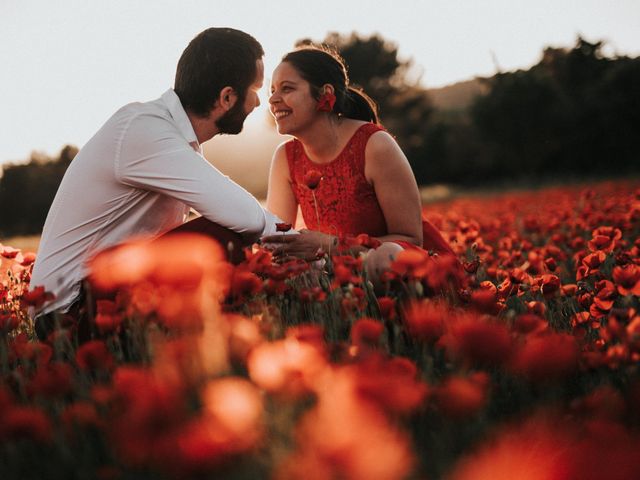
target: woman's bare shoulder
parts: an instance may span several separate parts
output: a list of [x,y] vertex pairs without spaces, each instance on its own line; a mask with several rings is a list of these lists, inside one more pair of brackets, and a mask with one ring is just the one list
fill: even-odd
[[404,154],[393,136],[385,130],[381,130],[373,133],[370,137],[366,145],[365,154],[367,158],[371,158],[386,157],[391,155],[400,159],[404,158]]

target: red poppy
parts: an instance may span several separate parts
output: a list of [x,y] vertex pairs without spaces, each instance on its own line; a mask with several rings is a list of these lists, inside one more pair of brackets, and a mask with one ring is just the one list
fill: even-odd
[[430,257],[426,251],[415,249],[405,249],[397,255],[391,266],[392,270],[402,276],[407,276],[420,277],[424,275],[426,263]]
[[27,391],[31,395],[47,397],[62,397],[72,393],[72,386],[73,371],[70,364],[62,362],[57,362],[46,365],[41,365],[27,387]]
[[592,238],[588,243],[590,250],[595,251],[611,252],[615,247],[616,243],[622,236],[620,229],[612,227],[599,227],[592,232]]
[[526,313],[518,316],[514,322],[513,328],[516,332],[524,334],[534,333],[535,334],[542,332],[548,328],[548,323],[545,319],[538,315],[533,313]]
[[356,479],[396,479],[405,478],[410,474],[413,464],[413,458],[407,436],[391,423],[375,403],[367,401],[358,391],[358,372],[357,368],[335,368],[327,372],[324,388],[319,393],[318,400],[312,409],[307,412],[298,424],[296,435],[298,450],[282,464],[274,478],[307,478],[315,480],[333,478]]
[[124,314],[118,311],[118,307],[114,301],[106,300],[97,300],[97,312],[94,321],[98,329],[102,333],[108,333],[116,331],[120,326],[124,318]]
[[577,285],[575,284],[566,284],[561,286],[561,290],[564,295],[567,296],[572,296],[576,294],[577,290]]
[[78,401],[66,406],[60,417],[60,418],[65,431],[68,436],[73,436],[76,430],[90,428],[98,429],[104,427],[104,423],[100,418],[96,407],[91,403],[84,401]]
[[242,268],[235,268],[232,274],[229,294],[233,297],[239,299],[252,296],[260,292],[263,285],[262,280],[255,274]]
[[161,237],[153,242],[143,241],[136,241],[121,245],[101,252],[92,260],[90,278],[94,287],[101,291],[111,291],[149,281],[156,285],[164,285],[181,290],[197,288],[204,276],[215,278],[220,282],[224,276],[220,274],[221,263],[225,261],[225,254],[220,244],[213,239],[200,234],[190,233],[178,233]]
[[344,295],[340,303],[342,311],[342,315],[347,316],[356,315],[360,312],[364,311],[367,305],[367,300],[365,291],[360,286],[350,286],[344,293]]
[[605,356],[605,361],[609,368],[614,369],[614,370],[620,368],[621,365],[628,363],[631,357],[628,345],[619,344],[608,346]]
[[383,243],[377,239],[366,234],[363,233],[356,236],[355,240],[356,244],[368,248],[372,248],[374,249],[379,247]]
[[227,446],[231,452],[237,452],[245,450],[253,446],[260,436],[263,411],[262,397],[256,386],[247,380],[237,377],[226,377],[208,382],[202,391],[202,401],[205,414],[210,420],[210,427],[214,427],[218,430],[217,435]]
[[291,230],[292,226],[290,223],[276,223],[276,231],[281,232],[286,232],[290,230]]
[[574,443],[575,439],[569,436],[566,428],[562,428],[557,422],[535,418],[521,425],[513,425],[499,431],[494,440],[480,445],[478,449],[460,460],[452,469],[447,478],[451,480],[519,479],[524,480],[561,480],[571,478],[586,478],[579,476],[571,476],[568,471],[569,465],[573,460],[572,452],[567,446]]
[[559,278],[555,275],[550,274],[546,274],[541,276],[541,286],[540,284],[541,293],[546,297],[550,297],[556,294],[560,289],[561,284]]
[[422,405],[428,394],[428,386],[417,379],[417,366],[408,359],[401,357],[386,358],[381,354],[374,353],[366,357],[353,367],[355,386],[359,396],[374,403],[389,412],[404,414],[413,412]]
[[22,254],[22,259],[19,263],[23,266],[26,267],[34,263],[36,259],[36,254],[33,252],[27,252]]
[[321,172],[317,170],[313,169],[305,173],[303,178],[303,182],[309,189],[314,190],[317,188],[323,176]]
[[299,293],[301,301],[305,303],[312,303],[314,302],[321,303],[325,301],[327,297],[327,293],[319,286],[315,286],[308,289],[301,290]]
[[510,296],[518,289],[509,278],[505,278],[497,287],[497,290],[499,297],[506,300]]
[[263,248],[258,248],[254,250],[247,248],[244,250],[245,254],[245,259],[241,265],[246,268],[246,269],[255,273],[262,273],[272,267],[272,259],[273,257],[271,252]]
[[353,345],[364,346],[377,346],[379,343],[385,326],[379,321],[365,317],[357,320],[353,325],[351,329],[351,337]]
[[526,342],[517,351],[510,365],[513,372],[519,374],[532,381],[537,382],[554,381],[562,378],[576,369],[578,365],[578,358],[579,350],[575,338],[571,335],[559,333],[552,333],[545,335],[527,337]]
[[25,292],[22,296],[21,300],[24,304],[38,308],[42,306],[45,303],[55,298],[52,293],[45,291],[44,286],[36,286],[33,290]]
[[316,106],[316,111],[327,112],[331,112],[336,101],[336,96],[331,92],[325,92],[318,98]]
[[464,270],[468,273],[476,273],[479,267],[480,263],[480,262],[477,258],[476,260],[463,262],[463,266]]
[[546,303],[539,301],[529,301],[531,302],[527,302],[527,308],[528,312],[532,313],[541,317],[544,317],[546,313],[547,309],[547,307]]
[[453,355],[471,365],[498,365],[504,362],[510,357],[512,350],[512,341],[508,329],[504,324],[488,320],[472,315],[466,315],[451,324],[449,346]]
[[513,268],[509,273],[509,278],[514,284],[518,284],[527,282],[528,283],[530,282],[529,275],[523,270],[519,268]]
[[0,389],[0,412],[6,411],[14,403],[14,399],[12,394],[3,385]]
[[480,284],[480,288],[470,293],[469,301],[481,312],[491,314],[497,314],[500,309],[498,302],[497,289],[494,284],[489,281],[484,281]]
[[587,267],[591,270],[599,268],[606,259],[606,253],[602,251],[598,250],[594,252],[585,256],[582,260],[582,264]]
[[244,363],[249,352],[263,340],[258,322],[241,315],[227,314],[225,317],[226,323],[230,325],[230,330],[228,342],[229,344],[229,355],[234,360]]
[[406,310],[405,315],[405,320],[409,333],[417,340],[421,341],[434,342],[443,334],[445,321],[450,314],[449,310],[444,304],[430,300],[424,299],[423,300],[411,303]]
[[310,344],[316,348],[318,352],[323,353],[326,347],[325,340],[325,334],[323,326],[312,324],[303,324],[301,325],[293,326],[288,328],[285,333],[286,337]]
[[334,278],[332,283],[332,287],[335,288],[349,284],[359,284],[363,281],[361,277],[353,273],[352,268],[342,263],[338,263],[334,265]]
[[640,314],[631,319],[629,323],[626,328],[626,333],[629,345],[633,349],[640,352]]
[[44,412],[36,407],[24,406],[12,406],[7,410],[2,412],[2,420],[0,423],[0,439],[7,440],[28,440],[46,443],[52,439],[52,426],[51,422]]
[[393,297],[384,296],[377,298],[378,304],[382,317],[389,320],[393,320],[396,316],[396,301]]
[[13,330],[19,326],[21,320],[16,314],[12,312],[4,313],[0,312],[0,331],[3,330],[9,331]]
[[591,316],[589,312],[584,311],[582,312],[578,312],[574,314],[571,318],[571,323],[572,327],[576,328],[577,326],[586,324],[591,318]]
[[17,359],[24,361],[33,361],[40,365],[47,364],[53,355],[53,350],[51,346],[45,343],[37,341],[33,342],[28,340],[26,334],[22,333],[16,337],[11,345],[12,349],[12,356]]
[[468,378],[460,377],[449,377],[438,386],[433,393],[434,398],[438,409],[446,416],[457,419],[462,419],[476,414],[486,405],[487,397],[488,378],[486,374],[482,373],[477,373]]
[[114,359],[103,340],[94,340],[81,345],[76,352],[76,362],[81,369],[86,370],[99,370],[106,371],[111,370],[114,364]]
[[215,423],[205,416],[196,418],[181,426],[174,436],[168,435],[169,444],[174,444],[170,455],[163,459],[163,463],[168,463],[165,467],[171,472],[173,477],[198,477],[214,469],[224,463],[228,456],[233,454],[233,444],[220,430]]
[[624,398],[620,392],[609,385],[604,385],[599,387],[587,395],[572,402],[571,407],[573,411],[579,414],[585,419],[592,419],[595,417],[614,420],[621,419],[624,414],[625,406],[625,402]]
[[254,348],[250,353],[247,360],[247,366],[251,379],[260,387],[270,392],[278,393],[296,398],[308,394],[314,387],[314,382],[317,375],[322,372],[326,365],[326,360],[320,351],[311,343],[292,338],[287,338],[279,341],[263,343]]
[[545,265],[549,270],[553,272],[554,271],[557,269],[557,263],[555,259],[551,257],[550,257],[544,260]]
[[629,264],[627,265],[614,267],[612,273],[613,280],[615,281],[618,292],[622,295],[631,295],[640,296],[640,267],[635,264]]
[[8,259],[12,259],[16,257],[20,252],[20,249],[18,249],[0,244],[0,256],[1,256]]

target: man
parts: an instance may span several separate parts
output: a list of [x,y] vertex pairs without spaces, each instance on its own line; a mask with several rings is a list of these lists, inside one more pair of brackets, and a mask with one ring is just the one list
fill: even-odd
[[[262,208],[254,197],[211,165],[202,155],[201,144],[219,133],[236,134],[242,130],[244,118],[259,105],[258,90],[262,87],[264,74],[262,47],[254,38],[243,32],[228,28],[210,28],[197,35],[186,48],[178,63],[174,86],[155,101],[129,104],[118,110],[86,144],[71,163],[60,185],[47,217],[31,279],[31,289],[41,285],[56,297],[37,314],[46,319],[49,312],[75,312],[82,301],[82,283],[88,273],[87,261],[99,251],[134,237],[154,238],[183,224],[191,207],[202,215],[201,227],[219,232],[227,229],[249,239],[273,232],[279,219]],[[49,317],[46,330],[50,330],[52,321]]]

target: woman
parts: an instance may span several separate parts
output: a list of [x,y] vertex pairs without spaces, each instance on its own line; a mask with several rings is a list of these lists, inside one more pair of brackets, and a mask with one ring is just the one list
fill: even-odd
[[338,243],[338,237],[364,233],[382,242],[379,247],[368,252],[365,265],[369,274],[376,278],[403,249],[422,247],[442,253],[454,254],[438,231],[431,224],[422,222],[420,196],[416,181],[405,155],[392,137],[379,123],[375,104],[365,93],[350,86],[345,64],[336,53],[313,46],[306,46],[286,54],[273,73],[269,104],[280,134],[293,135],[293,139],[280,145],[274,153],[270,173],[267,201],[267,208],[286,222],[294,225],[299,205],[306,227],[297,235],[264,237],[263,242],[280,242],[273,252],[277,256],[295,256],[307,259],[317,258],[318,251],[330,252]]

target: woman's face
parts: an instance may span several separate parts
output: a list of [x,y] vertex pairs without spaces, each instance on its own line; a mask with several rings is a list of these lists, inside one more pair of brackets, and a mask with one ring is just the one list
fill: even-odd
[[313,121],[318,114],[316,107],[317,100],[311,95],[311,86],[289,62],[282,62],[277,66],[272,75],[271,90],[271,95],[269,99],[270,110],[275,119],[279,133],[293,135]]

